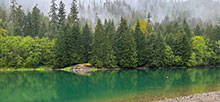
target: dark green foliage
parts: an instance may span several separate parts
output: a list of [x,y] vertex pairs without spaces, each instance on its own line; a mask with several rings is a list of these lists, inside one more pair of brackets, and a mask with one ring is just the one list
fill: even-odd
[[94,35],[94,40],[93,38],[92,45],[91,60],[89,62],[96,67],[101,68],[112,68],[116,67],[116,63],[115,59],[116,57],[114,55],[114,50],[112,49],[112,45],[108,35],[105,35],[104,31],[106,30],[104,29],[102,23],[101,25],[101,20],[98,20],[98,23],[97,23]]
[[219,41],[220,39],[220,26],[217,26],[214,28],[214,32],[211,36],[210,34],[210,39],[215,41]]
[[203,35],[202,29],[201,29],[200,25],[197,25],[194,31],[194,34],[198,36],[201,35]]
[[65,4],[61,1],[59,5],[59,7],[58,12],[59,10],[58,15],[58,28],[62,27],[65,23],[66,18],[65,9]]
[[70,11],[70,15],[69,13],[68,17],[67,21],[68,19],[68,23],[72,24],[73,23],[78,22],[79,18],[78,17],[78,13],[76,0],[72,0]]
[[166,65],[164,61],[166,56],[165,49],[166,51],[166,44],[161,34],[162,33],[157,32],[155,33],[153,33],[151,37],[153,46],[153,52],[151,52],[152,54],[152,56],[150,60],[150,66],[157,67],[162,67]]
[[67,65],[68,64],[67,61],[69,61],[65,58],[68,58],[67,50],[68,50],[66,46],[67,45],[66,38],[67,33],[66,29],[67,30],[65,26],[63,26],[62,29],[60,27],[57,39],[55,42],[54,51],[55,58],[54,62],[54,66],[57,67],[63,67]]
[[35,5],[32,11],[32,17],[31,15],[32,19],[32,35],[30,36],[34,37],[38,35],[39,33],[40,25],[41,21],[40,17],[41,17],[39,8],[36,6]]
[[213,39],[215,35],[214,32],[215,34],[214,30],[215,32],[213,25],[211,24],[207,24],[204,32],[204,36],[209,38]]
[[142,31],[141,32],[139,21],[138,21],[135,29],[133,33],[133,35],[135,39],[137,47],[136,45],[137,52],[138,64],[138,66],[142,66],[146,65],[146,58],[147,54],[146,52],[147,48],[145,47],[147,47],[146,43],[147,45],[146,41],[146,37]]
[[9,19],[10,23],[8,24],[9,28],[8,28],[10,32],[10,35],[18,35],[23,36],[24,22],[25,15],[24,10],[23,10],[21,5],[19,5],[15,2],[12,2],[10,10],[10,17]]
[[24,30],[23,34],[24,32],[24,36],[31,36],[33,32],[32,31],[32,15],[29,11],[28,13],[25,17],[25,21]]
[[81,59],[80,58],[80,47],[81,49],[80,42],[80,29],[78,25],[73,25],[75,26],[64,26],[60,31],[57,39],[55,45],[55,53],[56,57],[55,66],[58,67],[63,67],[72,65],[80,63]]
[[51,0],[51,4],[49,14],[50,19],[49,26],[49,31],[50,29],[49,34],[49,38],[51,38],[51,39],[56,37],[56,35],[58,31],[57,32],[58,24],[58,17],[57,12],[58,8],[57,7],[56,0]]
[[192,52],[191,51],[191,46],[190,42],[191,42],[190,40],[192,39],[189,39],[185,32],[182,30],[181,30],[175,35],[174,39],[175,39],[172,45],[171,46],[171,47],[173,50],[175,56],[177,56],[181,57],[182,60],[180,60],[182,61],[176,64],[178,66],[186,66],[188,62],[188,61],[190,58]]
[[191,39],[193,37],[192,32],[186,20],[187,19],[184,19],[183,26],[184,31],[189,39]]
[[137,56],[136,45],[134,37],[133,37],[129,28],[127,24],[127,20],[123,18],[121,18],[121,22],[119,27],[117,31],[116,39],[115,43],[116,41],[116,57],[118,62],[118,66],[124,68],[133,68],[137,66]]
[[83,56],[81,60],[83,61],[81,62],[85,62],[84,63],[89,61],[91,49],[92,37],[92,33],[88,25],[89,24],[86,24],[83,29],[82,31],[81,44],[81,49],[82,49],[81,53]]
[[[208,65],[220,65],[220,29],[219,25],[214,25],[208,23],[203,27],[204,22],[200,22],[192,31],[190,26],[196,25],[188,20],[180,17],[170,21],[168,17],[161,23],[156,23],[152,22],[150,12],[147,17],[148,21],[142,20],[138,20],[142,22],[135,23],[136,20],[130,18],[137,18],[135,13],[130,17],[128,24],[126,19],[122,18],[120,24],[117,28],[117,31],[113,20],[105,20],[104,26],[98,18],[98,14],[96,15],[97,23],[94,33],[92,29],[91,21],[85,18],[79,19],[78,17],[77,4],[76,0],[72,1],[70,13],[66,20],[65,7],[63,2],[61,1],[58,8],[56,4],[56,0],[52,0],[49,15],[49,17],[43,15],[36,5],[31,12],[25,13],[22,6],[13,1],[12,1],[9,14],[0,7],[0,18],[2,18],[2,22],[0,30],[0,67],[37,67],[47,65],[53,65],[57,68],[75,65],[81,63],[91,63],[94,67],[101,68],[111,68],[120,67],[124,68],[145,67],[159,67],[178,66],[182,67]],[[131,23],[135,24],[133,30],[129,28],[132,27]],[[81,25],[85,25],[82,29]],[[94,8],[95,11],[98,8]],[[50,39],[46,38],[44,37],[49,37]]]
[[47,34],[48,29],[46,24],[45,21],[42,21],[40,26],[39,31],[38,37],[43,38],[41,37],[45,37],[46,32]]
[[69,54],[71,58],[70,59],[71,62],[70,65],[73,64],[77,64],[81,62],[81,59],[80,52],[81,54],[80,50],[81,52],[81,47],[80,43],[81,39],[81,33],[79,25],[78,25],[71,26],[73,27],[69,26],[70,27],[72,27],[68,29],[70,30],[67,30],[68,32],[66,36],[66,41],[68,44],[67,43],[68,48],[67,51]]

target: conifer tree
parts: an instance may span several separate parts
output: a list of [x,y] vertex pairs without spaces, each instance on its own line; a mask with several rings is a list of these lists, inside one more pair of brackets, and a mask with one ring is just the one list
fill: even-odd
[[88,62],[89,60],[91,50],[91,46],[90,46],[92,42],[92,32],[91,32],[89,27],[87,23],[83,28],[82,32],[81,43],[81,47],[82,49],[81,54],[83,55],[82,62]]
[[72,0],[70,11],[70,12],[67,19],[68,21],[68,23],[72,24],[78,22],[79,19],[78,16],[77,3],[76,4],[77,1],[76,0]]
[[152,35],[152,39],[153,47],[152,56],[150,60],[150,66],[157,67],[162,67],[166,65],[167,64],[163,61],[165,61],[166,53],[166,44],[160,32],[154,32]]
[[59,28],[65,24],[66,15],[65,12],[65,5],[61,0],[60,2],[58,12],[58,28]]
[[32,18],[31,16],[32,20],[32,35],[30,36],[34,37],[38,35],[39,33],[40,25],[41,21],[40,17],[41,17],[39,8],[36,6],[38,5],[34,6],[34,7],[32,11]]
[[112,49],[112,45],[110,40],[108,36],[104,34],[104,28],[102,24],[101,25],[101,20],[99,19],[95,29],[94,38],[92,42],[92,49],[91,56],[92,54],[91,58],[90,63],[96,67],[101,68],[105,67],[106,68],[112,68],[116,67],[116,63],[115,59],[116,57],[114,55],[114,50]]
[[220,26],[216,26],[214,30],[214,34],[210,36],[210,39],[215,41],[219,41],[220,39]]
[[189,60],[192,53],[192,51],[190,43],[191,42],[189,38],[187,37],[186,33],[182,30],[180,30],[176,35],[175,40],[173,45],[171,46],[175,55],[175,56],[179,56],[183,59],[182,60],[179,64],[176,65],[183,66],[185,65],[186,66]]
[[133,37],[127,24],[127,20],[123,18],[121,18],[120,26],[119,27],[117,31],[116,40],[116,56],[118,64],[119,67],[126,68],[132,68],[137,66],[137,56],[136,45],[134,37]]
[[58,34],[57,39],[55,43],[54,50],[55,59],[54,60],[54,67],[56,67],[61,68],[69,65],[69,57],[70,55],[68,53],[68,48],[67,46],[68,42],[66,41],[67,33],[67,28],[64,24],[64,27],[63,25],[61,29],[60,27]]
[[24,10],[23,10],[21,5],[18,5],[16,1],[14,0],[11,2],[10,13],[8,31],[9,29],[9,32],[10,35],[18,35],[23,36],[24,34],[23,35],[24,26],[25,20],[24,22],[25,18],[25,15]]
[[47,30],[47,26],[45,22],[46,21],[42,21],[40,25],[38,37],[41,38],[45,37],[45,33],[46,35],[48,28]]
[[56,36],[58,23],[58,17],[57,12],[58,8],[57,7],[56,0],[51,0],[51,4],[49,14],[50,19],[49,26],[50,33],[49,36],[50,38],[54,38]]
[[67,25],[67,32],[68,30],[66,37],[66,42],[69,42],[67,43],[68,49],[68,51],[67,51],[70,56],[69,55],[70,59],[69,59],[70,61],[70,65],[75,64],[77,64],[81,62],[81,58],[80,53],[81,55],[81,45],[80,43],[81,39],[81,35],[80,26],[77,24],[75,24],[71,26],[69,25]]
[[114,37],[115,30],[114,25],[109,19],[109,21],[105,20],[104,31],[105,32],[104,35],[104,45],[105,49],[104,47],[105,52],[103,53],[106,53],[105,57],[103,61],[104,61],[104,66],[108,68],[113,68],[117,67],[116,64],[117,64],[116,61],[115,52],[113,48],[113,39],[110,37]]
[[195,29],[194,32],[195,35],[200,36],[198,35],[203,35],[202,29],[200,28],[199,24],[198,24]]
[[80,55],[81,51],[80,39],[81,35],[80,33],[80,29],[78,25],[75,25],[71,27],[67,27],[70,25],[65,25],[60,28],[55,45],[55,55],[56,57],[55,62],[55,66],[58,67],[64,67],[81,63],[81,59]]
[[146,54],[147,56],[146,51],[146,38],[143,32],[141,31],[139,21],[137,21],[137,24],[135,29],[133,33],[134,38],[135,38],[136,43],[137,47],[136,45],[137,52],[138,64],[138,66],[144,66],[146,63]]
[[193,37],[192,32],[185,18],[183,22],[183,27],[184,31],[189,39],[191,39]]
[[31,36],[33,32],[32,31],[32,16],[31,12],[28,12],[28,13],[25,17],[24,31],[24,36]]

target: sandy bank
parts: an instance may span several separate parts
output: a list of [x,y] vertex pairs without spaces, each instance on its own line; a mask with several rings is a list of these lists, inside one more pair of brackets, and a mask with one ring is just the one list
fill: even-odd
[[176,98],[168,99],[164,99],[157,101],[153,101],[156,102],[220,102],[220,91],[218,92],[213,92],[198,94],[187,96],[180,97]]

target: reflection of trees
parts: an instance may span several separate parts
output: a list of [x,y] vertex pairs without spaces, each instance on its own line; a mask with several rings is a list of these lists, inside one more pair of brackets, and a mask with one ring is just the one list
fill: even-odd
[[76,101],[104,99],[111,99],[117,97],[124,97],[129,96],[130,98],[137,97],[144,94],[146,98],[150,98],[153,96],[167,97],[170,95],[174,95],[176,96],[181,95],[185,95],[203,92],[207,91],[220,90],[220,86],[219,82],[220,78],[220,69],[216,68],[210,69],[203,68],[205,69],[165,69],[135,70],[104,71],[98,71],[93,73],[89,76],[80,76],[72,73],[66,72],[56,72],[51,71],[47,72],[0,72],[0,92],[5,94],[0,94],[0,101],[51,101]]

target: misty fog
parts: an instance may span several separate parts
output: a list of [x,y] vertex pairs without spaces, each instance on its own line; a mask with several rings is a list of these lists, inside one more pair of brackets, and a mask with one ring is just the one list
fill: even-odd
[[[219,0],[78,0],[79,12],[79,16],[82,18],[88,19],[95,20],[97,16],[102,19],[106,18],[115,19],[116,21],[122,16],[128,17],[132,17],[135,13],[135,15],[136,16],[132,18],[142,19],[146,19],[147,13],[150,12],[152,16],[152,21],[158,21],[158,22],[162,21],[165,17],[165,16],[169,16],[171,19],[175,19],[180,16],[190,18],[202,18],[200,19],[207,22],[210,20],[215,21],[213,22],[217,21],[220,15],[220,5]],[[38,5],[38,6],[45,15],[47,15],[49,10],[50,4],[50,0],[17,0],[18,4],[22,5],[23,7],[26,11],[31,11],[32,7],[36,5]],[[0,4],[5,8],[9,8],[10,6],[10,0],[0,0]],[[71,0],[62,0],[66,5],[67,14],[71,5]],[[57,0],[57,5],[58,5],[60,0]]]

